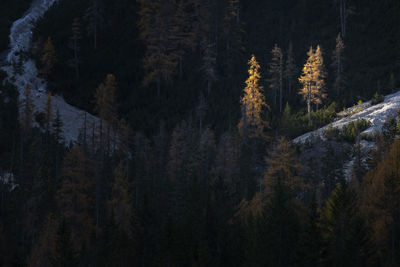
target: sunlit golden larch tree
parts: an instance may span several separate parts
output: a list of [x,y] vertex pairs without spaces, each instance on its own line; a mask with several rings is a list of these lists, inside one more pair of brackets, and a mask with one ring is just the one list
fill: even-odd
[[242,113],[242,117],[238,126],[241,134],[244,138],[249,137],[262,137],[265,126],[267,126],[267,122],[263,118],[262,114],[264,108],[269,106],[265,103],[265,98],[263,94],[263,87],[259,85],[259,81],[261,77],[259,72],[260,66],[256,59],[253,54],[248,63],[249,65],[249,71],[248,69],[249,76],[246,82],[246,86],[244,90],[244,94],[241,100]]
[[311,104],[315,104],[318,105],[322,104],[322,100],[326,98],[326,93],[324,92],[325,86],[325,73],[323,60],[322,53],[320,46],[318,46],[315,52],[311,46],[307,54],[308,58],[302,70],[302,74],[299,78],[299,82],[304,86],[300,90],[299,95],[300,93],[307,104],[308,114],[308,118],[311,122]]

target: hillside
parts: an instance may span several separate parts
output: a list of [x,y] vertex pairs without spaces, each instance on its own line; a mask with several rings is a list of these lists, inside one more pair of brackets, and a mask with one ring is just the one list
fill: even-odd
[[400,259],[400,93],[397,89],[400,83],[400,0],[250,0],[0,0],[0,266],[55,267],[207,266],[296,267],[397,267]]
[[371,101],[356,105],[343,111],[338,114],[339,118],[335,119],[335,121],[314,131],[306,133],[292,140],[295,144],[307,142],[318,136],[323,139],[325,139],[324,132],[330,128],[337,128],[340,130],[351,122],[363,119],[369,122],[371,126],[359,133],[359,137],[366,137],[370,136],[373,137],[375,133],[380,133],[385,122],[392,118],[395,118],[398,114],[400,107],[400,92],[398,92],[385,96],[383,102],[371,106]]
[[[39,113],[44,112],[48,93],[47,83],[44,79],[39,77],[35,61],[27,56],[32,48],[32,32],[35,24],[57,0],[35,0],[23,17],[15,21],[12,26],[10,32],[10,50],[6,57],[7,65],[1,69],[7,72],[9,78],[19,91],[20,98],[23,99],[23,92],[26,85],[31,86],[33,103],[35,107],[34,112]],[[53,114],[56,114],[58,109],[63,125],[62,129],[64,141],[67,145],[71,142],[76,142],[80,132],[80,129],[84,127],[85,119],[87,124],[98,124],[98,119],[92,115],[74,107],[65,102],[62,96],[54,96],[52,99]],[[19,61],[19,57],[22,57],[23,69],[21,73],[16,73],[11,63]]]

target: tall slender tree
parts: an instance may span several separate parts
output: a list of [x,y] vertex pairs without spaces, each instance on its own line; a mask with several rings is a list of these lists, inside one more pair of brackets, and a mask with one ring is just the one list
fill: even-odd
[[79,51],[80,49],[79,42],[82,38],[81,31],[81,23],[79,18],[75,18],[74,20],[73,18],[72,29],[71,42],[70,47],[73,51],[73,57],[69,62],[71,67],[74,68],[75,72],[76,79],[79,79],[80,75],[80,66]]
[[333,53],[332,60],[333,58],[332,64],[333,70],[334,68],[335,78],[333,87],[336,92],[336,96],[340,96],[341,92],[345,92],[346,80],[344,69],[344,53],[345,45],[340,33],[339,33],[336,39],[336,45],[334,50]]
[[272,56],[272,60],[270,64],[269,65],[269,69],[268,71],[270,75],[269,83],[270,81],[270,86],[269,86],[273,93],[274,105],[276,108],[277,104],[277,98],[279,93],[279,108],[280,114],[282,111],[282,106],[283,96],[282,92],[283,86],[283,55],[281,50],[276,43],[275,45],[271,52]]
[[284,75],[285,75],[286,82],[288,93],[288,97],[290,97],[294,83],[294,79],[297,73],[297,69],[296,67],[294,55],[293,46],[292,42],[290,42],[289,45],[287,52],[286,62]]
[[318,105],[322,104],[322,100],[327,97],[324,91],[325,87],[325,73],[323,60],[322,53],[320,46],[317,46],[315,52],[311,46],[307,54],[308,58],[302,70],[302,74],[299,78],[299,82],[304,86],[300,90],[299,95],[300,93],[307,104],[309,122],[311,122],[311,104],[316,104],[318,109]]
[[241,134],[245,139],[248,137],[262,137],[264,134],[264,128],[269,125],[265,120],[263,115],[264,113],[264,108],[269,108],[265,101],[265,98],[263,92],[263,87],[259,85],[259,81],[261,77],[259,70],[260,70],[260,66],[256,59],[253,54],[248,63],[249,67],[248,74],[250,75],[246,81],[246,86],[244,90],[244,94],[241,99],[242,116],[238,126]]

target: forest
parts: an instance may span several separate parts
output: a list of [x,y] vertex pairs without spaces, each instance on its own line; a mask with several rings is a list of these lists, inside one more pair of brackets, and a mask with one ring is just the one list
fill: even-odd
[[[348,107],[359,108],[370,99],[372,105],[384,102],[384,95],[398,91],[400,68],[400,1],[394,0],[251,0],[59,0],[34,24],[31,51],[18,54],[19,60],[11,62],[14,77],[25,72],[23,61],[33,57],[38,68],[38,75],[48,82],[48,95],[44,110],[35,110],[35,88],[29,84],[18,89],[4,70],[0,73],[0,266],[308,266],[400,266],[400,112],[385,121],[381,131],[370,135],[359,135],[372,124],[363,117],[340,128],[329,127],[311,141],[295,144],[294,138],[334,122]],[[31,0],[5,0],[0,4],[0,67],[4,64],[11,24],[26,12]],[[62,130],[66,120],[54,106],[55,95],[61,95],[68,103],[98,117],[97,123],[85,119],[74,141],[68,140]],[[362,147],[362,141],[374,141],[374,149],[367,154]],[[344,168],[348,161],[352,162],[351,168]]]

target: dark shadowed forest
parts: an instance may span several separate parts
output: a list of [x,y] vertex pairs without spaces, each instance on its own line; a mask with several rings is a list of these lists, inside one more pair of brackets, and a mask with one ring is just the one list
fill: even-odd
[[[47,80],[49,92],[44,111],[35,112],[33,87],[16,88],[5,72],[0,71],[0,250],[0,266],[305,266],[400,266],[400,113],[387,119],[381,131],[370,135],[359,135],[372,124],[363,117],[339,129],[330,127],[312,141],[293,143],[293,138],[331,123],[348,107],[361,107],[363,102],[381,103],[386,95],[397,91],[400,80],[400,1],[395,0],[99,0],[59,0],[35,23],[31,51],[19,53],[19,60],[11,63],[15,76],[24,72],[23,58],[34,58],[42,79]],[[98,117],[97,123],[84,119],[75,143],[64,137],[62,111],[54,112],[52,98],[59,94],[70,104]],[[0,0],[0,51],[7,51],[10,26],[29,8],[30,0]],[[374,142],[374,149],[367,153],[361,148],[364,140]]]

